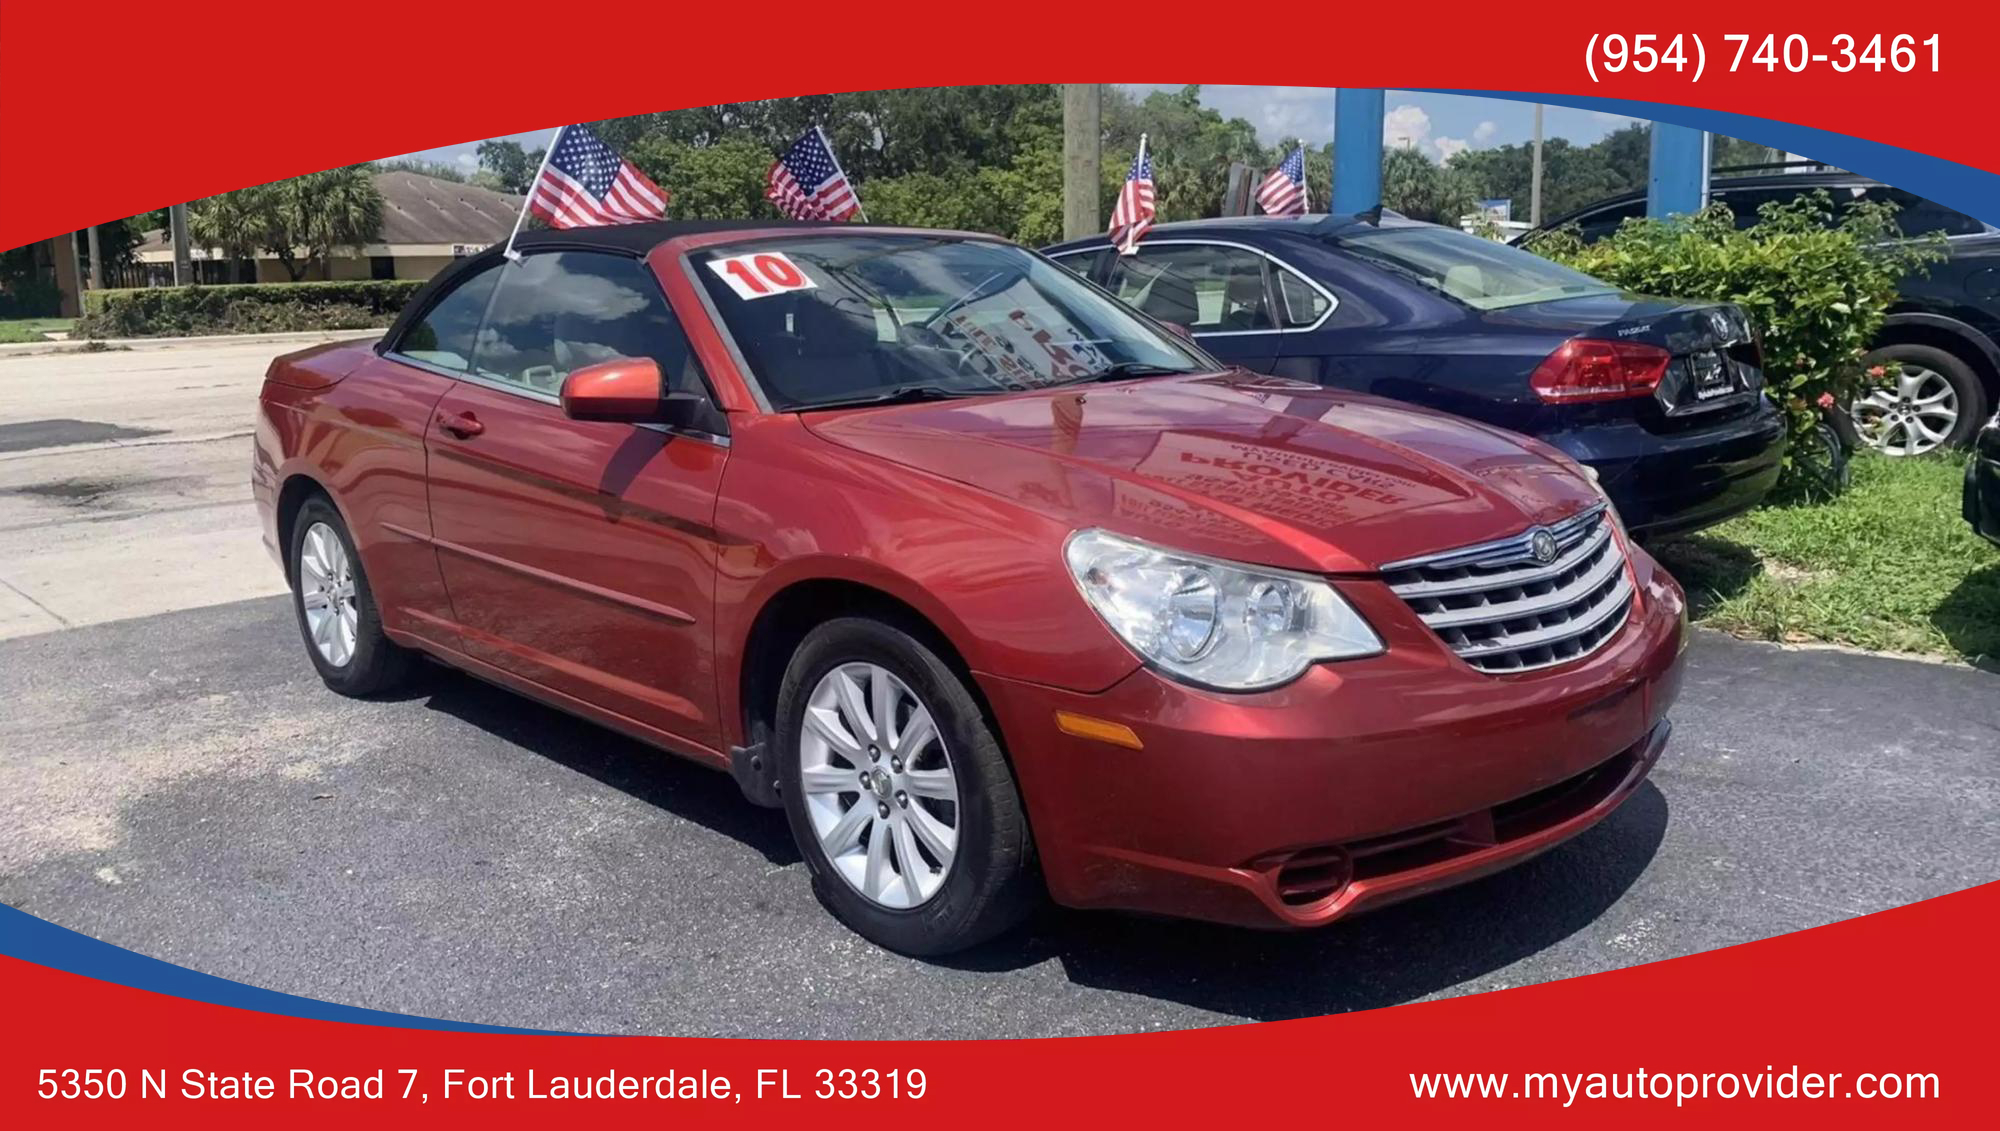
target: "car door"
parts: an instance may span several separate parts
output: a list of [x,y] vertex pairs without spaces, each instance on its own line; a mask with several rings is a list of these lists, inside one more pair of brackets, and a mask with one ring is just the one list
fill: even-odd
[[[668,389],[711,394],[657,281],[642,260],[608,253],[564,250],[533,254],[503,267],[467,374],[438,405],[429,438],[431,506],[442,574],[470,656],[524,679],[707,751],[718,744],[712,618],[717,549],[712,520],[728,448],[726,436],[646,425],[570,420],[559,407],[562,379],[575,368],[617,356],[651,357],[659,363]],[[712,427],[727,431],[718,412]]]
[[452,650],[463,647],[435,553],[427,480],[427,438],[436,407],[469,368],[474,343],[493,291],[496,274],[492,268],[470,267],[449,281],[372,357],[335,387],[343,428],[312,447],[323,467],[339,463],[353,479],[344,496],[352,531],[365,556],[373,591],[386,626]]
[[1122,300],[1158,320],[1186,327],[1202,347],[1220,359],[1259,372],[1267,372],[1278,355],[1280,324],[1265,255],[1245,246],[1205,241],[1160,240],[1142,243],[1135,254],[1117,256],[1108,269],[1105,286]]

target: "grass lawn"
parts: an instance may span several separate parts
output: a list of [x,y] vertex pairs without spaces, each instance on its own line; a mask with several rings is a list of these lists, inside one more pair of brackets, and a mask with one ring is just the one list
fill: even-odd
[[45,340],[42,334],[46,331],[66,331],[72,327],[74,320],[63,318],[35,318],[31,319],[0,319],[0,343],[37,342]]
[[1767,507],[1696,535],[1662,541],[1652,550],[1689,592],[1697,620],[1739,636],[1788,642],[1825,641],[1879,650],[1921,653],[1985,664],[2000,663],[2000,549],[1975,536],[1960,514],[1965,455],[1894,459],[1865,453],[1854,460],[1852,490],[1834,502],[1815,506]]

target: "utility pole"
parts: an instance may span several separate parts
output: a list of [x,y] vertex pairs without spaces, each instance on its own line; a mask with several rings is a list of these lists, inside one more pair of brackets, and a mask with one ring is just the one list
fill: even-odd
[[1063,195],[1064,238],[1073,239],[1097,234],[1101,231],[1100,216],[1102,119],[1101,114],[1101,84],[1063,84],[1064,168]]
[[174,264],[174,281],[176,286],[184,286],[192,284],[191,248],[189,242],[186,208],[184,203],[170,206],[170,238],[173,246]]
[[99,231],[97,226],[93,225],[87,229],[87,245],[89,262],[88,285],[94,291],[102,289],[103,281]]
[[1533,144],[1530,211],[1529,221],[1531,227],[1540,227],[1542,220],[1543,140],[1544,136],[1543,125],[1544,106],[1538,102],[1534,107],[1533,124]]

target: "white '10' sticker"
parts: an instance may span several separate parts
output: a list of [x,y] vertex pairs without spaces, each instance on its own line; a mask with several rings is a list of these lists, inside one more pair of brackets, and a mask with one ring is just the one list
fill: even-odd
[[783,252],[767,251],[710,259],[706,265],[728,284],[741,299],[755,299],[769,297],[787,292],[815,288],[816,284]]

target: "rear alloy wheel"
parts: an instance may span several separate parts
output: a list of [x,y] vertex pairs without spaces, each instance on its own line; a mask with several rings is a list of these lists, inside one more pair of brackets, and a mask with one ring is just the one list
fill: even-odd
[[327,686],[343,695],[364,696],[389,690],[407,679],[415,664],[414,654],[390,641],[383,631],[379,611],[358,553],[337,510],[321,496],[305,502],[293,523],[289,541],[295,612],[308,657]]
[[790,826],[822,901],[845,925],[880,945],[911,955],[939,955],[971,947],[1011,927],[1033,906],[1040,889],[1023,806],[998,737],[966,683],[920,635],[895,622],[850,616],[821,624],[799,644],[779,688],[777,722],[780,791]]
[[1958,358],[1934,347],[1902,345],[1876,351],[1863,360],[1866,365],[1895,364],[1901,372],[1867,390],[1851,404],[1850,415],[1863,442],[1890,456],[1919,455],[1968,442],[1983,415],[1983,392],[1976,375]]

